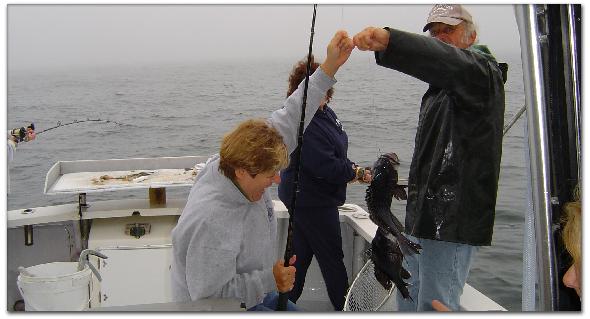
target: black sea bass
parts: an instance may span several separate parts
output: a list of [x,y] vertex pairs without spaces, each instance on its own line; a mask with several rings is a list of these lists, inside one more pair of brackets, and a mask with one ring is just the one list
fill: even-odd
[[403,255],[419,253],[420,245],[411,241],[402,234],[404,227],[391,211],[390,207],[394,196],[399,200],[407,198],[404,188],[398,184],[398,177],[397,168],[399,164],[399,159],[395,153],[387,153],[380,156],[374,165],[372,171],[373,179],[367,189],[365,198],[370,218],[378,227],[377,233],[372,242],[372,249],[371,258],[375,266],[375,276],[385,289],[392,287],[390,281],[394,283],[405,299],[409,297],[407,285],[403,280],[410,278],[410,274],[402,267]]

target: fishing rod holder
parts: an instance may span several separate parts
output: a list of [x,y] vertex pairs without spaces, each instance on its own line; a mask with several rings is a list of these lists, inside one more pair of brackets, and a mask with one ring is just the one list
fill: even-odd
[[[33,238],[33,225],[25,225],[23,226],[24,232],[25,242],[25,246],[32,246],[34,242]],[[35,212],[35,210],[30,208],[28,208],[22,210],[21,214],[31,214]]]
[[87,210],[89,206],[86,201],[86,193],[80,193],[79,196],[79,216],[82,217],[82,213],[87,211]]
[[149,194],[149,203],[151,208],[164,207],[166,206],[166,189],[163,187],[154,188],[150,187],[148,192]]
[[33,226],[31,225],[25,225],[24,227],[25,245],[28,246],[32,246],[34,242],[33,239]]
[[80,234],[82,241],[82,245],[85,250],[87,247],[91,225],[92,219],[83,219],[83,215],[87,210],[89,206],[86,201],[86,193],[79,193],[79,203],[78,208],[80,228]]

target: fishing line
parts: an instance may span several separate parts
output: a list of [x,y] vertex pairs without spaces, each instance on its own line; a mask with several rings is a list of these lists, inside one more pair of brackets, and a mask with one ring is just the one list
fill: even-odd
[[[374,145],[373,149],[378,151],[375,158],[378,158],[381,154],[381,150],[378,146],[377,137],[377,126],[376,122],[377,116],[375,97],[374,87],[373,85],[371,93],[371,103],[372,115],[373,137]],[[374,58],[374,54],[369,54],[369,63],[373,65],[372,75],[372,79],[371,84],[377,84],[377,78],[376,76],[378,64],[370,60]]]
[[55,129],[67,126],[69,125],[82,123],[87,122],[100,122],[104,124],[107,124],[112,123],[118,125],[125,125],[125,124],[110,120],[96,119],[88,119],[88,118],[85,120],[74,120],[74,121],[63,124],[59,121],[58,121],[56,126],[51,127],[35,133],[35,135],[38,135],[45,132]]

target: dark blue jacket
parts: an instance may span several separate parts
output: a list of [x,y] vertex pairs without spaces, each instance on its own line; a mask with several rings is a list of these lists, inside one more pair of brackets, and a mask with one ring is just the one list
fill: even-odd
[[[316,207],[337,206],[344,204],[346,197],[346,191],[347,183],[352,180],[354,176],[353,163],[347,158],[348,140],[347,135],[333,110],[326,105],[323,111],[318,108],[314,117],[304,133],[303,140],[299,185],[300,191],[297,196],[297,207],[316,206]],[[295,151],[291,156],[289,167],[281,172],[281,182],[278,188],[279,198],[288,208],[291,204],[293,187],[293,181],[295,169],[293,165]]]

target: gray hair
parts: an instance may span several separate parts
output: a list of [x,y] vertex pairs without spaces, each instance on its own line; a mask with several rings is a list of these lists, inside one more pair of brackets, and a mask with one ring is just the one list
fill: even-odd
[[466,43],[470,40],[469,39],[474,32],[476,33],[476,37],[473,44],[477,44],[479,40],[477,36],[477,27],[475,23],[467,21],[463,21],[462,23],[464,26],[465,31],[463,36],[462,41]]

